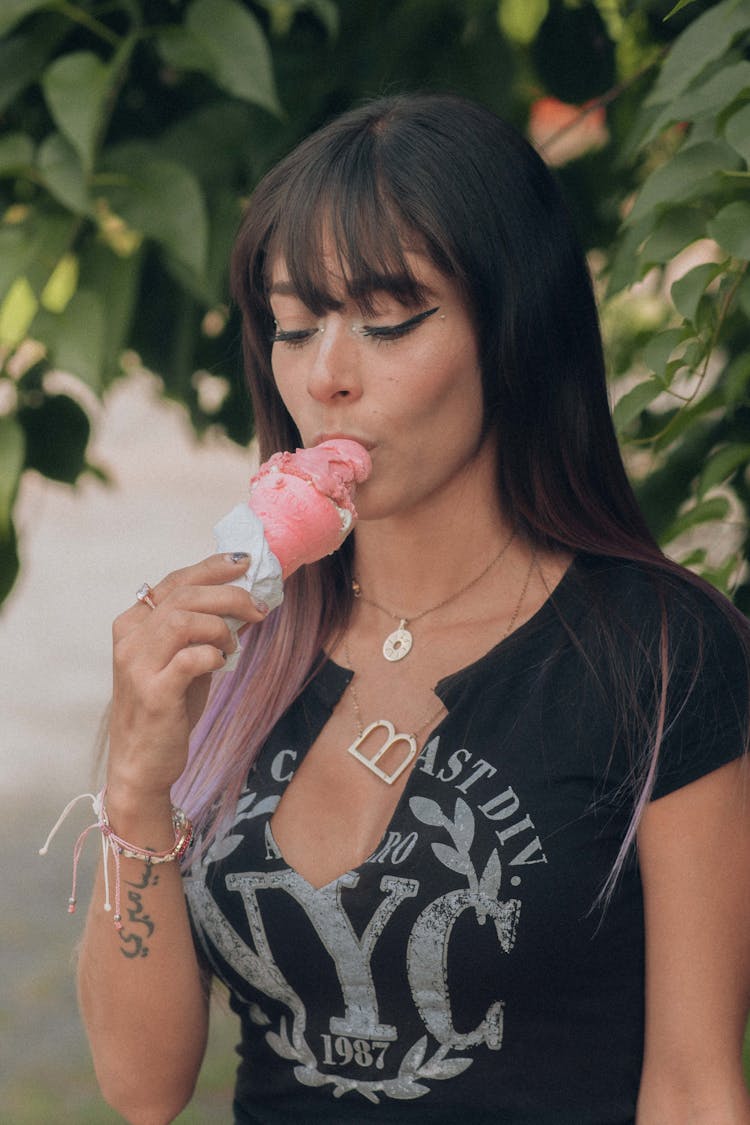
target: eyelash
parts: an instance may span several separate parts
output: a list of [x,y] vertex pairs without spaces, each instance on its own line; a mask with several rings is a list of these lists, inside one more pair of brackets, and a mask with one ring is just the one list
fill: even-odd
[[[407,335],[426,319],[438,311],[438,306],[418,314],[396,325],[388,326],[364,326],[358,330],[361,335],[374,340],[378,343],[392,343]],[[278,328],[271,338],[271,344],[281,343],[291,348],[299,348],[303,346],[318,333],[319,329],[303,329],[283,331]]]

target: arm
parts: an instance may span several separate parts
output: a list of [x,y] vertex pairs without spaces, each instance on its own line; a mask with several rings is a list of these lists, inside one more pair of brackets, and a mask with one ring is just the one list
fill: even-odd
[[[102,1092],[107,1101],[134,1125],[160,1125],[171,1121],[190,1099],[205,1050],[208,1019],[208,990],[192,941],[178,862],[149,866],[139,859],[121,859],[123,929],[115,930],[112,914],[104,911],[103,875],[100,870],[82,943],[79,968],[80,1003]],[[262,618],[246,591],[224,584],[244,570],[248,562],[233,563],[225,556],[214,556],[204,562],[169,576],[154,589],[155,610],[138,604],[119,617],[114,628],[114,683],[107,779],[106,808],[114,832],[139,847],[168,851],[174,842],[169,791],[185,767],[189,732],[205,706],[211,672],[223,666],[223,653],[235,647],[223,615],[249,622]]]
[[750,760],[731,762],[683,788],[651,803],[643,817],[637,840],[644,892],[646,931],[646,1026],[644,1063],[637,1112],[637,1125],[750,1125],[750,1096],[742,1076],[741,1045],[750,1002]]

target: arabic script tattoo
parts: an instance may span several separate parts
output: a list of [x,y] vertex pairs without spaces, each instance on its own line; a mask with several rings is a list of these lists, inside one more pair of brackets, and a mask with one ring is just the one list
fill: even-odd
[[144,910],[143,893],[147,888],[157,886],[160,878],[151,864],[145,864],[141,880],[137,882],[130,880],[125,881],[125,885],[128,889],[123,927],[119,932],[123,945],[121,951],[126,958],[131,959],[147,957],[149,953],[149,947],[147,943],[155,931],[155,923],[149,914]]

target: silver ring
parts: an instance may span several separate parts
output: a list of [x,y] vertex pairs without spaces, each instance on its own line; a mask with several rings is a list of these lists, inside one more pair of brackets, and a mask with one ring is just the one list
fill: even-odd
[[152,610],[156,608],[156,605],[153,599],[153,591],[150,585],[146,582],[144,582],[136,593],[136,597],[139,602],[146,605]]

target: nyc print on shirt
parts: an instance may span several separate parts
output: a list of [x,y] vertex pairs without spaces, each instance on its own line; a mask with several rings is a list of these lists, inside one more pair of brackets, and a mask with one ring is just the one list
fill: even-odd
[[[241,900],[245,925],[235,928],[219,910],[204,880],[189,880],[187,891],[195,923],[255,995],[253,1015],[271,1049],[291,1063],[294,1077],[305,1086],[331,1085],[338,1094],[354,1090],[374,1103],[381,1096],[413,1099],[429,1092],[432,1082],[456,1076],[472,1064],[470,1049],[480,1045],[497,1052],[503,1046],[503,996],[488,994],[482,1018],[471,1027],[456,1021],[449,963],[455,928],[485,927],[499,957],[512,951],[522,911],[520,868],[547,862],[532,820],[512,787],[472,800],[475,781],[495,771],[484,761],[473,763],[467,751],[437,771],[438,736],[423,750],[418,769],[438,780],[441,800],[409,793],[381,844],[365,864],[317,890],[284,863],[268,823],[282,793],[258,801],[256,792],[243,793],[234,833],[218,846],[225,860],[246,841],[242,829],[256,818],[263,824],[263,852],[267,868],[226,874],[224,886]],[[277,961],[268,933],[265,912],[277,910],[284,897],[293,901],[333,966],[337,987],[326,990],[327,1008],[322,1010],[322,995],[316,996],[316,1013],[312,1013]],[[398,934],[402,965],[392,967],[392,977],[406,981],[413,1011],[404,1027],[381,1011],[376,965],[378,948],[389,928]],[[291,780],[285,769],[295,752],[283,748],[270,763],[269,776]],[[293,939],[300,949],[312,944],[298,926]],[[354,920],[347,907],[367,888]],[[415,878],[413,859],[434,868]],[[268,1000],[286,1009],[273,1021]],[[485,822],[477,832],[477,818]]]

